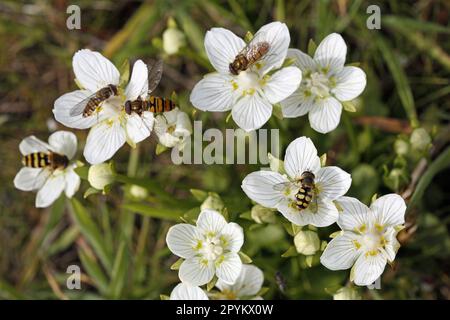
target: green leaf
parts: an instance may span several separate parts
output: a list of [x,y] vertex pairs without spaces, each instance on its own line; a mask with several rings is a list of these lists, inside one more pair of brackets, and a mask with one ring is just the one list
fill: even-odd
[[97,189],[96,189],[92,187],[89,187],[85,192],[83,195],[84,200],[85,199],[94,194],[100,193],[102,191]]
[[78,167],[74,169],[75,173],[77,173],[77,174],[80,178],[84,180],[88,180],[88,175],[89,167],[87,166],[81,166],[83,167]]
[[298,255],[298,253],[295,247],[296,246],[290,246],[288,250],[281,255],[281,257],[286,258],[296,256]]
[[128,83],[130,76],[130,63],[128,59],[125,59],[122,63],[119,69],[120,75],[119,86],[123,87],[126,83]]
[[168,295],[160,294],[160,300],[170,300],[170,297]]
[[247,32],[244,37],[244,41],[247,43],[248,43],[252,40],[254,36],[252,32],[248,31]]
[[117,299],[121,297],[121,294],[126,280],[128,265],[129,260],[127,256],[126,245],[126,240],[121,240],[115,259],[113,268],[111,276],[111,281],[109,287],[109,292],[113,299]]
[[78,248],[78,255],[80,259],[83,266],[87,273],[94,282],[98,290],[103,294],[107,294],[108,290],[108,281],[102,269],[93,256],[92,256],[82,248]]
[[156,147],[156,155],[160,155],[161,154],[167,150],[169,149],[167,147],[162,145],[159,142]]
[[356,107],[352,101],[344,101],[342,102],[341,102],[344,109],[345,110],[349,112],[355,112],[357,111]]
[[77,226],[72,226],[65,230],[57,240],[53,241],[46,251],[49,256],[51,256],[65,250],[72,245],[79,235],[79,230]]
[[173,270],[179,270],[180,267],[184,260],[185,259],[179,258],[181,259],[178,259],[175,263],[170,266],[170,269]]
[[321,155],[320,158],[320,163],[322,167],[326,166],[327,154],[325,153]]
[[201,202],[205,201],[208,196],[208,192],[198,189],[190,189],[191,194],[195,197],[194,198],[200,202]]
[[132,212],[142,214],[150,217],[162,219],[175,221],[179,221],[180,217],[183,215],[183,211],[178,209],[161,207],[152,207],[147,204],[143,203],[124,203],[123,208]]
[[238,252],[240,253],[238,253],[241,259],[242,263],[247,264],[251,264],[253,262],[251,258],[247,255],[241,251]]
[[346,66],[360,67],[361,63],[359,62],[354,62],[346,64]]
[[307,266],[311,268],[313,264],[314,256],[312,255],[308,256],[305,257],[305,261],[307,265]]
[[283,116],[282,108],[280,103],[278,103],[273,105],[273,115],[277,118],[281,120],[284,119],[284,114]]
[[313,57],[315,52],[317,48],[317,46],[313,39],[310,39],[308,45],[307,51],[309,56]]
[[105,246],[104,242],[104,238],[99,229],[86,210],[76,198],[72,198],[69,207],[71,215],[81,232],[93,249],[99,258],[106,270],[110,273],[112,270],[112,257],[108,252]]
[[212,280],[207,284],[207,291],[209,292],[215,285],[216,284],[218,279],[217,276],[214,276]]
[[251,211],[246,211],[242,213],[239,216],[239,218],[248,220],[253,221],[252,217],[251,216]]
[[227,124],[232,116],[232,113],[230,112],[227,116],[225,121]]

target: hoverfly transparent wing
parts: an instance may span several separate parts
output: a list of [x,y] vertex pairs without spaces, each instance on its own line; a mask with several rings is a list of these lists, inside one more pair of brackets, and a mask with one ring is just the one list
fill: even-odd
[[22,154],[26,155],[37,152],[42,152],[46,153],[51,150],[51,146],[48,144],[40,140],[34,136],[30,136],[26,138],[20,143],[19,148]]
[[51,173],[51,170],[48,168],[42,168],[38,175],[36,177],[33,184],[33,190],[35,190],[39,189],[45,184],[46,180],[50,177]]
[[288,181],[284,182],[278,183],[273,186],[273,189],[277,191],[283,191],[287,189],[295,186],[295,184],[293,182]]
[[149,63],[150,69],[149,67],[148,80],[148,94],[155,90],[155,89],[158,85],[162,77],[163,69],[163,62],[160,58],[159,60],[153,61]]
[[95,97],[97,93],[93,93],[93,94],[85,98],[72,107],[70,111],[69,110],[69,115],[73,117],[78,116],[82,114],[86,107],[86,106],[91,99]]
[[248,61],[250,61],[253,63],[263,58],[265,54],[269,51],[270,47],[268,40],[267,32],[257,32],[252,39],[246,46],[241,53],[245,55]]

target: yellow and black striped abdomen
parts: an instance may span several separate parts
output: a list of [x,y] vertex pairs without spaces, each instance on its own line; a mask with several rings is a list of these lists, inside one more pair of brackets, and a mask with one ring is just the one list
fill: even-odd
[[159,113],[168,112],[172,110],[176,107],[175,103],[172,100],[165,98],[154,96],[149,96],[146,101],[145,106],[145,110],[154,113]]
[[306,209],[309,205],[312,200],[313,196],[313,191],[311,187],[302,185],[299,190],[295,195],[295,203],[298,209],[301,210]]
[[35,152],[37,153],[32,153],[25,156],[24,156],[22,161],[24,166],[34,168],[41,168],[49,166],[51,163],[51,161],[49,156],[50,155],[43,152]]

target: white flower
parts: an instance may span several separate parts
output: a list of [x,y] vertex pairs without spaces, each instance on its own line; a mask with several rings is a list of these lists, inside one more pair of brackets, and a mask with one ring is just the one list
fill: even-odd
[[77,148],[77,141],[76,137],[73,133],[65,131],[58,131],[49,136],[48,143],[43,142],[34,136],[30,136],[22,140],[19,146],[20,151],[23,156],[30,155],[34,153],[55,154],[59,155],[64,163],[65,167],[63,166],[53,169],[49,166],[42,168],[36,168],[27,166],[22,168],[17,174],[14,179],[14,184],[17,189],[24,191],[38,191],[35,203],[36,207],[49,207],[61,194],[64,191],[67,197],[71,198],[79,188],[80,182],[80,177],[72,170],[77,166],[69,162],[75,155]]
[[334,33],[327,36],[319,45],[316,50],[313,58],[297,49],[289,49],[287,56],[294,59],[295,65],[301,69],[303,78],[300,86],[296,92],[285,100],[281,102],[284,117],[295,118],[309,113],[309,119],[311,127],[315,130],[321,133],[327,133],[333,130],[338,126],[342,110],[342,106],[341,102],[354,99],[361,94],[366,85],[366,76],[363,70],[357,67],[351,66],[344,66],[346,57],[347,47],[343,39],[339,34]]
[[109,160],[126,141],[133,146],[149,136],[153,126],[154,118],[152,113],[147,111],[143,113],[142,117],[133,112],[131,115],[125,114],[124,105],[125,100],[135,100],[140,96],[145,99],[148,89],[148,68],[140,59],[134,64],[130,80],[124,92],[120,87],[118,96],[113,96],[103,102],[91,116],[83,117],[83,115],[71,116],[70,112],[73,107],[102,88],[110,84],[118,86],[120,79],[119,71],[110,61],[97,52],[84,49],[75,53],[73,60],[73,67],[77,82],[85,89],[77,90],[63,95],[55,101],[53,112],[56,120],[68,127],[80,129],[92,128],[89,133],[84,151],[84,155],[87,161],[92,164],[97,164]]
[[243,264],[241,272],[235,283],[230,285],[219,279],[216,284],[216,287],[221,291],[217,297],[228,300],[247,299],[253,298],[254,299],[263,299],[259,296],[256,296],[261,289],[263,284],[264,278],[263,272],[255,266],[251,265],[247,265]]
[[170,300],[209,300],[207,295],[206,294],[202,289],[197,286],[191,286],[190,284],[184,283],[179,283],[172,291],[170,295]]
[[344,270],[352,267],[351,278],[357,285],[366,286],[371,284],[380,277],[384,270],[386,263],[394,260],[400,245],[396,238],[398,232],[403,224],[406,207],[404,200],[398,194],[388,194],[374,201],[369,208],[358,200],[350,197],[342,197],[337,201],[344,211],[339,214],[338,224],[342,230],[341,234],[330,241],[321,257],[321,263],[331,270]]
[[[351,178],[349,174],[335,166],[322,167],[316,149],[310,138],[300,137],[293,141],[287,148],[284,160],[284,166],[288,177],[277,172],[263,171],[254,172],[246,176],[242,184],[242,188],[249,198],[265,207],[277,209],[291,222],[301,226],[310,224],[319,227],[329,226],[338,220],[339,213],[333,201],[345,194],[351,185]],[[314,174],[314,186],[310,202],[306,209],[298,209],[295,196],[301,188],[300,178],[306,170]]]
[[264,26],[256,33],[254,38],[263,40],[269,43],[270,47],[268,52],[256,63],[246,70],[234,75],[230,73],[229,65],[241,51],[245,48],[246,44],[243,40],[230,31],[222,28],[214,28],[207,32],[205,39],[205,49],[211,63],[217,72],[205,76],[194,88],[190,97],[191,103],[197,108],[204,111],[222,112],[232,110],[232,116],[237,125],[247,131],[258,129],[266,123],[272,114],[272,106],[291,95],[299,86],[301,79],[301,71],[296,67],[289,67],[283,68],[273,73],[268,72],[281,68],[286,56],[290,40],[289,31],[284,23],[274,22]]
[[180,48],[181,48],[186,45],[186,41],[184,33],[175,27],[169,27],[169,28],[165,30],[162,36],[163,46],[163,50],[169,55],[173,55],[179,52]]
[[158,137],[160,143],[165,146],[171,148],[176,146],[180,149],[182,149],[184,145],[186,140],[192,133],[192,125],[188,115],[177,108],[169,112],[165,112],[164,115],[157,115],[156,118],[154,129]]
[[179,270],[179,277],[182,282],[186,282],[193,286],[199,286],[207,283],[211,281],[215,275],[221,280],[227,283],[234,283],[241,272],[242,264],[238,253],[243,243],[244,238],[242,229],[237,223],[227,223],[224,217],[216,211],[210,210],[203,210],[200,214],[197,220],[196,226],[188,224],[179,224],[174,226],[169,229],[166,239],[167,244],[170,250],[176,255],[184,259]]

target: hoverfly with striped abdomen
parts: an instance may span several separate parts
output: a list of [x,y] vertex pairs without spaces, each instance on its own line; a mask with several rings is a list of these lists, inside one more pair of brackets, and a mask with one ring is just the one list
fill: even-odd
[[[301,174],[300,178],[293,182],[284,182],[274,185],[274,190],[281,191],[285,190],[287,188],[298,188],[298,190],[295,195],[294,194],[295,199],[294,203],[296,208],[301,211],[308,208],[312,202],[317,200],[314,194],[315,186],[315,175],[309,171],[305,171]],[[316,204],[316,210],[317,208],[317,202]]]
[[229,65],[229,69],[230,73],[234,75],[238,75],[241,71],[245,71],[251,66],[260,60],[269,52],[270,48],[270,44],[265,38],[265,33],[261,32],[256,34],[254,38],[238,53],[234,59]]
[[74,106],[72,108],[70,111],[70,116],[77,116],[82,114],[83,117],[88,117],[92,115],[101,105],[105,101],[111,97],[118,95],[118,86],[110,84],[105,87],[100,89],[96,92],[90,96],[85,98]]

